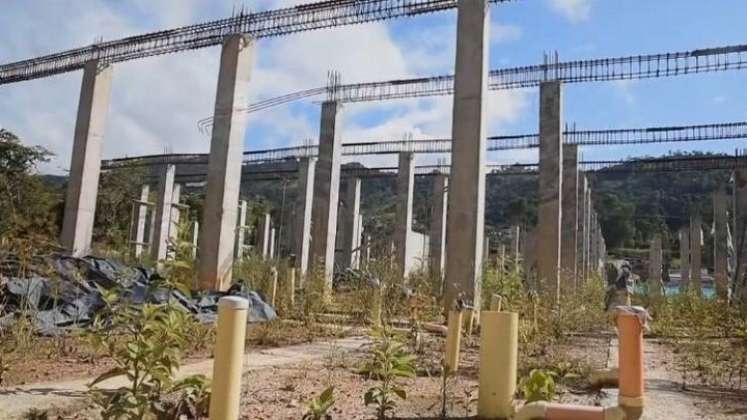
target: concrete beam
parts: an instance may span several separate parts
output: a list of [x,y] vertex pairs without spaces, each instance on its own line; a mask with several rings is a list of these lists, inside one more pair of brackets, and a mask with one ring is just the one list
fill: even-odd
[[702,221],[700,213],[692,213],[690,220],[690,285],[697,295],[702,295],[702,275],[701,271],[702,265]]
[[202,228],[199,245],[199,288],[225,290],[231,285],[236,233],[236,226],[246,121],[246,114],[234,110],[248,102],[248,86],[252,66],[254,47],[254,39],[240,34],[228,36],[223,43],[214,112],[214,118],[208,163],[206,195],[202,218]]
[[448,195],[448,177],[444,174],[437,174],[432,179],[432,191],[429,241],[430,253],[430,264],[429,264],[431,276],[436,279],[443,280],[445,264],[447,207]]
[[92,60],[85,64],[78,107],[69,177],[66,193],[63,222],[60,240],[62,247],[73,256],[80,257],[90,253],[100,172],[101,153],[111,93],[112,66],[101,64],[98,60]]
[[540,118],[539,139],[540,143],[539,160],[539,198],[537,244],[538,262],[538,276],[540,287],[540,292],[548,299],[554,302],[560,301],[560,258],[561,214],[562,164],[563,159],[562,140],[562,96],[561,83],[557,81],[550,81],[540,84]]
[[651,240],[649,251],[649,270],[647,282],[649,296],[661,296],[663,291],[662,274],[662,244],[661,235],[656,233]]
[[295,232],[295,249],[296,255],[295,262],[295,266],[299,274],[299,284],[302,286],[308,270],[311,238],[312,204],[314,189],[315,170],[317,161],[317,157],[307,157],[300,160],[298,168],[299,173],[298,178],[296,202],[296,216],[294,234]]
[[414,186],[414,177],[415,157],[414,153],[408,152],[399,152],[397,181],[396,188],[396,208],[394,232],[395,256],[395,263],[400,275],[405,276],[409,275],[409,252],[412,252],[412,244],[409,243],[410,231],[412,230],[413,212]]
[[682,226],[679,231],[680,251],[680,291],[685,292],[689,288],[690,280],[690,231],[689,226]]
[[727,210],[728,202],[725,188],[722,185],[713,195],[714,231],[714,276],[715,290],[718,297],[726,300],[729,296],[728,254],[728,232],[727,228],[728,220],[728,214]]
[[310,268],[315,271],[323,272],[326,289],[331,291],[334,269],[334,260],[339,198],[340,170],[342,146],[342,142],[339,129],[342,107],[342,103],[331,101],[322,103],[320,129],[319,158],[315,172],[311,232]]
[[137,217],[135,231],[135,235],[134,254],[136,258],[140,257],[146,248],[145,243],[145,236],[147,221],[148,208],[149,206],[145,203],[149,202],[150,190],[150,186],[144,183],[141,187],[141,192],[139,200],[141,202],[137,204]]
[[153,226],[153,241],[151,244],[151,256],[153,260],[158,261],[166,260],[170,236],[172,199],[174,188],[174,181],[176,166],[172,164],[166,164],[159,168],[160,174],[157,189],[157,196],[155,210],[155,223]]
[[562,194],[561,204],[562,208],[561,231],[561,279],[564,283],[564,287],[570,290],[575,289],[578,285],[577,265],[578,259],[577,247],[578,223],[578,197],[579,183],[578,160],[578,147],[574,145],[563,145]]
[[447,238],[445,290],[445,309],[450,309],[454,300],[461,295],[479,310],[483,254],[485,191],[486,128],[487,83],[488,79],[490,11],[487,0],[458,0],[458,13],[452,127],[452,141],[450,182],[452,186],[448,198]]
[[360,210],[361,178],[350,178],[347,182],[347,187],[344,200],[343,225],[341,228],[342,232],[342,260],[339,266],[348,268],[357,269],[359,266],[360,227]]

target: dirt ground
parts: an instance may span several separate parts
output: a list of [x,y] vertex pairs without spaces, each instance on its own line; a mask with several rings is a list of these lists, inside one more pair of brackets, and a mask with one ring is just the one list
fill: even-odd
[[[113,362],[109,358],[95,355],[84,336],[68,336],[55,338],[43,337],[37,338],[29,349],[20,354],[11,355],[9,361],[9,371],[3,375],[1,386],[11,386],[42,382],[49,382],[94,377],[113,368]],[[310,328],[297,321],[287,320],[279,320],[264,324],[250,324],[247,330],[247,348],[259,349],[291,345],[344,336],[349,330],[337,329],[333,326],[325,326],[318,324]],[[210,328],[196,332],[200,335],[193,338],[201,344],[193,346],[182,363],[186,364],[210,358],[214,340],[214,329]]]

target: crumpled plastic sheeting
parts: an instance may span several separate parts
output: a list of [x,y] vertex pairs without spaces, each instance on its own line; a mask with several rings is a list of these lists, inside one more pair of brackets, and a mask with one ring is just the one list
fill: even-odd
[[0,278],[0,330],[10,328],[22,311],[31,314],[31,320],[38,332],[43,335],[61,335],[72,329],[84,328],[91,323],[95,315],[105,305],[97,288],[109,289],[119,286],[135,304],[174,302],[186,311],[193,313],[200,322],[211,323],[217,319],[217,305],[219,298],[231,294],[249,299],[248,323],[269,321],[277,318],[275,310],[257,293],[235,284],[228,292],[213,292],[197,294],[195,298],[189,297],[177,290],[153,289],[150,284],[157,274],[141,267],[132,268],[112,260],[91,257],[77,258],[57,255],[45,258],[45,262],[54,269],[50,279],[41,275],[37,272],[29,278]]

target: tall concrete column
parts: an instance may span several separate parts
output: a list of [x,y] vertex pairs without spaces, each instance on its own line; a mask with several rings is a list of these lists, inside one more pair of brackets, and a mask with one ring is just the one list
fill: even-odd
[[160,171],[157,192],[157,197],[155,211],[155,223],[153,226],[153,241],[151,245],[151,256],[153,260],[158,261],[165,260],[167,256],[169,240],[169,232],[171,221],[172,200],[174,185],[175,165],[171,164],[161,166]]
[[246,233],[247,229],[247,216],[248,204],[246,200],[240,200],[239,205],[239,211],[237,229],[237,236],[235,252],[236,258],[239,259],[243,258],[245,242]]
[[489,33],[490,15],[488,0],[458,0],[457,34],[452,125],[452,139],[450,187],[448,199],[447,238],[445,290],[445,309],[450,308],[455,299],[461,295],[479,309],[480,284],[482,272],[485,198],[486,120],[487,90],[489,55]]
[[562,98],[561,83],[556,81],[550,81],[541,83],[540,90],[540,116],[539,187],[538,231],[537,236],[538,270],[538,278],[542,293],[553,302],[557,302],[560,297],[560,280],[559,271],[560,267],[561,207],[562,169],[563,154],[562,145]]
[[562,208],[561,231],[561,277],[567,289],[574,289],[577,285],[577,266],[578,256],[577,249],[578,221],[578,189],[579,182],[578,175],[578,147],[574,145],[563,145],[562,194],[561,204]]
[[444,174],[438,174],[433,176],[430,223],[429,247],[430,271],[432,277],[441,280],[443,279],[445,265],[446,237],[447,202],[448,198],[448,177]]
[[517,224],[517,225],[512,226],[511,230],[512,234],[512,257],[514,261],[515,267],[518,269],[521,258],[521,226]]
[[577,266],[576,273],[579,285],[585,281],[585,267],[586,261],[585,248],[586,222],[585,224],[586,214],[586,198],[588,187],[588,180],[584,174],[579,174],[577,194],[577,242],[576,246],[577,258]]
[[647,281],[649,296],[660,296],[662,293],[662,244],[661,235],[657,233],[651,240],[649,251],[649,275]]
[[150,191],[150,186],[144,183],[141,187],[141,192],[139,201],[137,204],[137,215],[134,250],[135,256],[137,259],[141,256],[145,247],[145,233],[147,222],[148,206]]
[[728,293],[729,277],[728,274],[728,233],[727,229],[728,217],[727,208],[728,202],[725,188],[721,187],[713,194],[714,234],[714,276],[715,290],[718,297],[722,299],[728,299]]
[[358,268],[360,236],[359,224],[360,220],[360,207],[361,179],[356,177],[348,179],[344,202],[343,225],[341,230],[343,231],[342,244],[343,249],[341,267],[356,269]]
[[689,226],[682,226],[679,231],[680,251],[680,291],[687,291],[690,283],[690,237]]
[[314,191],[314,183],[316,163],[317,161],[316,157],[305,157],[299,162],[298,171],[298,181],[296,202],[295,241],[295,251],[296,253],[295,266],[299,274],[300,285],[302,285],[308,269],[311,237],[312,203]]
[[267,256],[270,260],[274,259],[276,254],[275,250],[276,250],[277,229],[273,226],[270,230],[269,239],[268,252]]
[[591,188],[587,188],[584,205],[585,211],[584,232],[584,261],[585,259],[584,268],[584,279],[588,281],[591,271],[591,238],[592,230],[591,217],[593,210],[593,205],[591,197]]
[[690,224],[690,273],[690,281],[692,287],[698,295],[702,294],[701,270],[702,264],[702,220],[699,213],[695,213],[691,215]]
[[199,284],[202,289],[226,289],[231,285],[236,233],[237,207],[239,197],[246,117],[246,113],[234,112],[236,108],[243,106],[248,102],[248,87],[253,58],[254,40],[239,33],[228,37],[223,43],[214,112],[214,119],[208,164],[206,193],[199,244]]
[[319,158],[315,172],[311,230],[310,263],[312,270],[317,267],[324,273],[324,278],[327,289],[331,290],[334,267],[334,261],[339,195],[341,150],[342,146],[339,127],[342,104],[334,101],[327,101],[322,104],[320,129]]
[[90,253],[100,172],[101,153],[111,93],[112,66],[100,64],[97,59],[85,63],[82,81],[75,128],[70,170],[66,194],[63,223],[60,239],[61,246],[76,258]]
[[395,257],[395,263],[399,271],[400,275],[405,276],[409,274],[410,267],[408,267],[408,253],[412,251],[412,246],[409,242],[410,234],[412,228],[413,210],[414,186],[414,153],[408,152],[400,152],[399,159],[396,192],[396,197],[397,203],[396,210],[394,231]]
[[270,242],[271,242],[272,227],[271,216],[269,213],[265,213],[265,214],[261,216],[258,223],[257,234],[258,234],[257,241],[257,252],[260,253],[263,258],[268,258],[270,253],[271,246]]
[[592,275],[599,274],[599,231],[598,216],[596,212],[592,208],[591,215],[591,221],[590,244],[590,270],[589,270]]

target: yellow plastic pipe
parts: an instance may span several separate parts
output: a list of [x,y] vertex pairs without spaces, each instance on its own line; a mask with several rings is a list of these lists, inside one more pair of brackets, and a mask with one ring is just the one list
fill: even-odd
[[518,314],[511,312],[483,311],[481,315],[480,354],[478,406],[478,418],[508,418],[514,414],[513,397],[516,390],[518,351]]
[[244,350],[247,316],[249,304],[248,300],[240,297],[232,296],[227,296],[220,299],[218,303],[218,320],[212,383],[212,395],[210,401],[209,416],[210,420],[235,420],[239,418],[239,402],[244,361]]
[[617,323],[619,339],[619,359],[618,363],[619,375],[619,394],[618,403],[626,411],[628,420],[635,420],[641,417],[644,404],[644,370],[643,327],[640,319],[636,314],[620,312],[617,315]]
[[463,315],[462,311],[453,310],[449,312],[448,319],[448,324],[446,344],[445,367],[448,373],[454,373],[458,370],[460,347],[462,331]]

